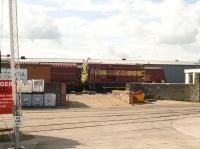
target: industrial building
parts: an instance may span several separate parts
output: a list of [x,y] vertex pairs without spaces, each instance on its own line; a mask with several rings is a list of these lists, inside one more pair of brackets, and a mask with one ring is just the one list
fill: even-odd
[[[44,79],[45,83],[54,83],[52,82],[65,83],[67,86],[68,92],[72,90],[81,91],[85,88],[89,90],[96,90],[100,85],[100,91],[102,88],[116,88],[117,89],[124,88],[126,83],[131,82],[142,82],[169,83],[184,83],[185,81],[184,69],[194,69],[198,67],[197,63],[193,62],[175,61],[152,61],[130,60],[125,59],[121,60],[92,59],[74,59],[42,58],[27,58],[23,57],[19,60],[20,64],[20,67],[27,70],[27,79]],[[87,76],[88,80],[85,81],[89,84],[86,86],[82,85],[81,81],[83,73],[83,64],[87,64]],[[2,68],[9,68],[9,57],[5,55],[2,59]]]
[[[166,83],[183,83],[185,82],[184,69],[191,69],[198,68],[198,64],[197,62],[185,61],[156,61],[138,60],[113,60],[95,59],[89,59],[87,60],[89,64],[122,64],[129,65],[140,64],[145,66],[146,67],[161,67],[164,71],[165,76],[166,80]],[[39,59],[35,58],[37,59],[24,59],[21,61],[26,62],[45,62],[62,63],[75,64],[78,66],[83,63],[84,60],[82,59]]]

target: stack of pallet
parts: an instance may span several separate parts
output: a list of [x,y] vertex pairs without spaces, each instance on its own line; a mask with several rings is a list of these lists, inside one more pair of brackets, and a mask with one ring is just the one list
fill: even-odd
[[44,80],[21,80],[19,81],[18,82],[18,86],[17,90],[21,92],[21,96],[22,106],[25,107],[55,107],[56,105],[56,94],[52,93],[45,93],[44,90]]

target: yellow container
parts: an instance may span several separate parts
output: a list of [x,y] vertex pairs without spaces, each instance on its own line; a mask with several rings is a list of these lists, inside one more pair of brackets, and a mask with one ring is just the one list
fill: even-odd
[[137,101],[138,102],[144,102],[144,99],[145,95],[143,91],[139,91],[134,93],[133,94],[133,95]]

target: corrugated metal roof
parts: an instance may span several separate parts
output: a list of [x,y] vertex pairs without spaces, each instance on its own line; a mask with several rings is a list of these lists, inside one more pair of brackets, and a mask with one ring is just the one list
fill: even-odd
[[76,68],[77,66],[78,65],[74,63],[70,63],[56,62],[47,62],[33,61],[20,61],[20,64],[25,65],[49,65],[53,67],[54,68],[58,68],[56,67],[62,68],[60,67],[65,68]]
[[[122,60],[100,59],[88,59],[88,63],[91,64],[97,64],[95,63],[102,64],[126,64],[130,65],[137,64],[151,64],[168,65],[197,65],[197,62],[193,61],[162,61],[144,60]],[[76,59],[58,58],[25,58],[27,59],[22,59],[19,61],[26,63],[24,62],[28,62],[47,63],[84,63],[82,62],[87,60],[85,59]],[[7,60],[8,60],[8,58],[4,58]]]
[[27,59],[22,59],[19,61],[30,62],[38,62],[53,63],[81,63],[84,61],[81,59],[71,59],[57,58],[25,58]]
[[[96,63],[100,64],[98,63],[105,64],[157,64],[166,65],[164,64],[169,65],[196,65],[196,62],[188,61],[160,61],[144,60],[119,60],[103,59],[88,59],[88,63]],[[49,62],[56,62],[73,63],[81,63],[87,60],[81,59],[69,59],[61,58],[63,59],[58,58],[52,59],[54,58],[49,59],[45,59],[37,58],[39,59],[35,58],[37,59],[24,59],[27,61],[32,61]]]
[[90,58],[89,63],[95,63],[110,64],[154,64],[169,65],[196,65],[196,63],[195,62],[187,61],[152,61],[148,60],[150,61],[146,60],[111,60],[107,59],[109,60],[97,59],[91,59]]

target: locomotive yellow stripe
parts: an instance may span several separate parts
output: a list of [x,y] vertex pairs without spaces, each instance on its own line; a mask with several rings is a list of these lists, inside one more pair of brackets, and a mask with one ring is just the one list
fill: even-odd
[[99,71],[95,71],[95,75],[100,76],[138,76],[139,77],[144,76],[144,71],[128,71],[114,70],[97,70]]

